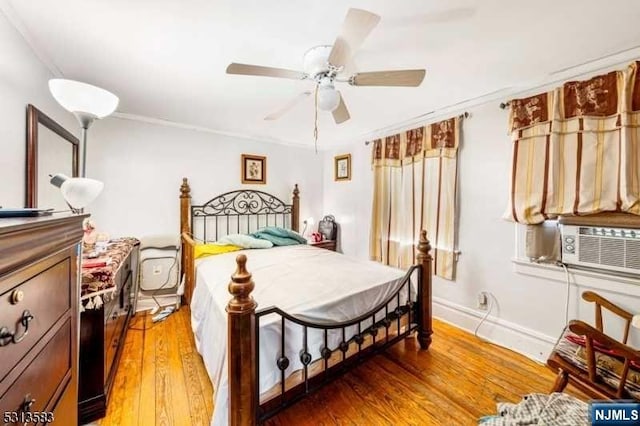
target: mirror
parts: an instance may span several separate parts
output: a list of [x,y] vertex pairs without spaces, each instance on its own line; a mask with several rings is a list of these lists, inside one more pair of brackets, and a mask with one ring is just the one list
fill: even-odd
[[79,168],[79,141],[76,137],[45,114],[32,105],[28,105],[27,112],[27,160],[26,207],[60,210],[69,209],[60,193],[59,189],[50,184],[50,175],[61,173],[73,177],[77,177]]

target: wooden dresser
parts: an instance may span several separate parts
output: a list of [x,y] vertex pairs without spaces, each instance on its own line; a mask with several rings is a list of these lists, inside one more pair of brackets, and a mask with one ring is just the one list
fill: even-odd
[[114,278],[115,293],[104,301],[103,305],[96,309],[87,309],[81,314],[80,335],[80,372],[78,413],[81,424],[88,423],[105,416],[110,393],[118,366],[127,333],[130,318],[133,313],[133,301],[137,288],[139,249],[139,243],[137,239],[130,252],[119,262]]
[[3,416],[1,424],[35,424],[34,419],[53,420],[56,424],[77,425],[78,333],[79,288],[78,271],[78,256],[82,234],[82,220],[88,215],[55,215],[40,218],[0,219],[0,412]]

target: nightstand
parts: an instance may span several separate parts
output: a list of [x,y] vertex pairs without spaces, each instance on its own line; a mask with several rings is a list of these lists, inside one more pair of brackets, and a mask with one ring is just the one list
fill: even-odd
[[[92,259],[84,259],[82,271],[82,293],[81,298],[84,310],[80,316],[80,340],[78,412],[79,424],[85,424],[105,416],[110,394],[128,330],[130,318],[133,312],[134,290],[137,286],[139,249],[139,240],[132,238],[125,238],[111,241],[102,257],[109,260],[105,266],[87,267]],[[95,262],[99,265],[99,257]]]
[[322,248],[333,251],[336,251],[336,240],[322,240],[324,241],[316,242],[309,242],[309,245],[320,248]]

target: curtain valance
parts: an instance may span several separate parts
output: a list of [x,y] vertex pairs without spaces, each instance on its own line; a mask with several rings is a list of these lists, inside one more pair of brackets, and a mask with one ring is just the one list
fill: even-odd
[[640,214],[639,189],[640,150],[638,145],[640,116],[640,80],[637,70],[640,62],[635,62],[624,71],[615,71],[586,80],[569,82],[554,90],[525,98],[512,100],[509,126],[513,147],[510,201],[505,218],[521,223],[535,224],[558,215],[582,215],[608,211],[615,211]]

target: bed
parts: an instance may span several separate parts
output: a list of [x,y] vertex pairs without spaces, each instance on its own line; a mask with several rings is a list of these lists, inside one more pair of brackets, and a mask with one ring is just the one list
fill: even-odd
[[416,264],[405,271],[370,262],[357,260],[341,254],[306,245],[298,245],[256,250],[243,250],[194,260],[196,241],[212,241],[231,233],[249,233],[268,225],[299,231],[299,191],[296,184],[291,205],[263,191],[240,190],[218,195],[202,205],[191,205],[190,187],[186,177],[182,182],[180,199],[183,271],[185,275],[185,301],[191,305],[191,320],[197,347],[215,387],[214,425],[243,425],[260,423],[299,400],[370,356],[415,333],[422,349],[427,349],[431,342],[431,257],[426,232],[422,231],[417,244]]

